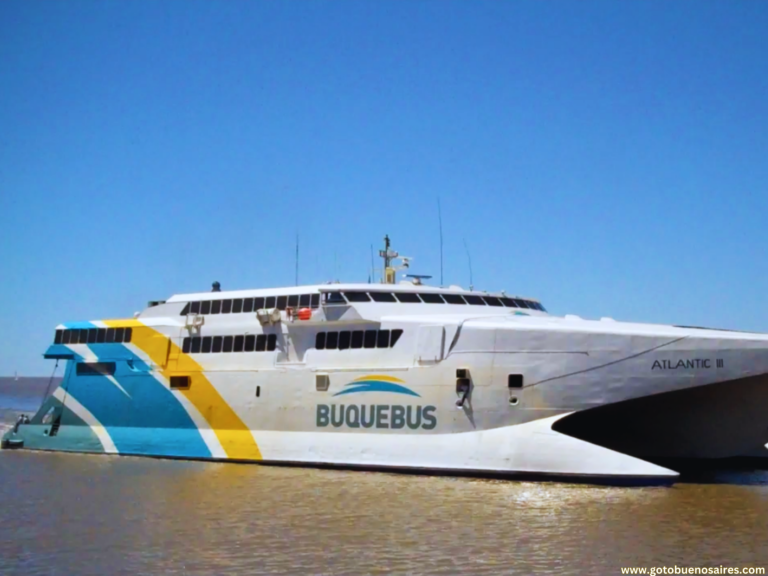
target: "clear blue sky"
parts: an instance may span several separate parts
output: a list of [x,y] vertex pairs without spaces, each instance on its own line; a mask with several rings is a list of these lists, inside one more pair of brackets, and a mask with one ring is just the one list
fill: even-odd
[[41,357],[58,322],[129,316],[152,300],[180,292],[207,290],[215,279],[226,289],[293,285],[295,233],[301,236],[300,282],[367,281],[371,250],[387,232],[400,252],[415,257],[413,271],[439,276],[437,197],[441,197],[445,238],[445,282],[469,285],[463,237],[472,252],[475,287],[539,297],[552,313],[768,331],[768,2],[754,1],[378,1],[81,1],[53,2],[8,0],[0,5],[0,374],[47,374],[53,367]]

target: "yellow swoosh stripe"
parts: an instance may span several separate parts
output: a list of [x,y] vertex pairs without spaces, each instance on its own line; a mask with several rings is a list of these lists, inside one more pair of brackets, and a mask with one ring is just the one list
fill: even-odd
[[361,382],[374,380],[379,381],[384,381],[394,383],[404,384],[406,382],[398,378],[386,375],[368,375],[356,379],[352,382]]
[[[172,342],[170,338],[137,320],[104,320],[104,324],[110,327],[132,327],[131,342],[148,355],[152,362],[160,368],[163,376],[170,380],[170,375],[190,375],[190,389],[179,390],[197,409],[211,427],[228,457],[233,459],[254,460],[262,459],[261,453],[251,432],[205,376],[201,366]],[[167,370],[166,363],[168,356],[178,358],[177,366],[172,370]]]

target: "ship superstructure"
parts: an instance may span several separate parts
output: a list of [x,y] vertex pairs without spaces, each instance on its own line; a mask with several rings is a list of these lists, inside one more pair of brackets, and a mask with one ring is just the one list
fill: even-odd
[[334,283],[273,289],[200,292],[153,302],[133,319],[66,323],[58,326],[45,357],[67,362],[64,378],[35,416],[6,435],[5,444],[34,449],[333,466],[598,479],[646,483],[673,481],[678,473],[651,461],[678,458],[726,458],[761,448],[768,440],[762,412],[768,398],[768,335],[554,316],[536,299],[506,294],[426,286],[421,276],[396,283],[395,253],[385,246],[384,282],[375,284]]

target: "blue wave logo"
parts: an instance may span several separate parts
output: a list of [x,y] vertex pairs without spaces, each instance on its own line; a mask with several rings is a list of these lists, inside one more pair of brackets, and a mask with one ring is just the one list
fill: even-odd
[[405,382],[397,378],[384,375],[372,375],[359,378],[345,385],[344,389],[332,396],[337,396],[360,392],[388,392],[420,397],[419,394],[402,385]]

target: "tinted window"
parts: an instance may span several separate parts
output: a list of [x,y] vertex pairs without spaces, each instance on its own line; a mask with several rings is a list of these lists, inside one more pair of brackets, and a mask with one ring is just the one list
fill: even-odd
[[129,327],[125,329],[123,342],[128,343],[131,341],[132,337],[132,328]]
[[200,303],[201,302],[197,301],[195,302],[191,302],[190,304],[190,308],[189,313],[192,314],[198,314],[200,311]]
[[343,331],[339,333],[338,344],[338,348],[341,350],[350,348],[351,338],[351,331]]
[[257,334],[256,343],[256,350],[257,352],[261,352],[266,350],[266,342],[267,340],[266,335],[262,334],[258,335]]
[[98,329],[94,328],[92,328],[87,330],[87,343],[96,343],[97,337]]
[[63,340],[63,330],[57,330],[56,329],[55,334],[54,344],[61,344]]
[[370,295],[374,302],[380,302],[398,302],[397,301],[392,293],[380,292],[371,292]]
[[60,343],[64,344],[68,344],[70,341],[71,331],[69,330],[62,330]]
[[266,308],[265,307],[265,298],[263,297],[258,297],[254,298],[254,310],[258,310]]
[[242,312],[245,313],[249,313],[253,311],[254,309],[254,298],[247,298],[243,300]]
[[277,339],[276,334],[269,334],[267,337],[267,351],[274,351],[276,348],[276,341]]
[[390,347],[394,347],[396,343],[400,337],[402,335],[403,331],[402,329],[395,329],[391,331]]
[[233,336],[224,336],[223,341],[223,345],[222,352],[227,353],[228,353],[232,352],[233,344]]
[[170,376],[170,389],[190,389],[190,376]]
[[326,349],[336,349],[338,346],[338,332],[333,331],[327,333],[326,340]]
[[227,314],[231,313],[232,309],[232,300],[228,299],[222,301],[221,309],[221,313],[223,314]]
[[186,336],[183,340],[182,351],[186,354],[190,353],[191,347],[191,338],[187,337]]
[[481,297],[474,295],[463,295],[464,298],[468,304],[473,305],[485,305],[485,303]]
[[530,308],[528,301],[527,301],[519,299],[517,300],[520,304],[521,309],[522,308],[526,308],[526,309]]
[[221,336],[214,336],[213,339],[212,353],[220,353],[222,352],[223,342],[223,337]]
[[243,310],[243,299],[234,299],[232,302],[232,313],[241,313]]
[[425,303],[445,303],[440,294],[428,293],[423,293],[419,295]]
[[420,303],[421,301],[417,294],[408,292],[404,292],[400,293],[395,293],[396,298],[402,303]]
[[311,294],[311,308],[318,308],[320,304],[320,294]]
[[325,294],[325,300],[326,304],[332,305],[339,304],[346,304],[346,301],[340,292],[331,292]]
[[276,307],[280,310],[285,310],[287,306],[287,296],[278,296],[277,299],[277,303]]
[[544,312],[546,312],[547,311],[545,307],[544,308],[543,304],[539,303],[539,309]]
[[292,308],[298,307],[299,303],[299,296],[297,295],[289,295],[288,298],[288,307],[294,307]]
[[300,294],[299,305],[301,307],[309,307],[311,298],[310,299],[310,294],[302,294],[301,296]]
[[95,363],[78,363],[76,371],[77,375],[86,376],[113,375],[115,373],[116,365],[114,362],[97,362]]
[[270,309],[275,308],[276,306],[276,297],[266,297],[265,300],[265,308]]
[[186,315],[189,313],[190,307],[190,303],[186,303],[186,304],[180,313],[180,315]]
[[514,300],[514,299],[506,297],[501,297],[500,299],[503,305],[507,307],[516,307]]
[[201,314],[206,315],[210,314],[211,310],[211,302],[212,301],[208,300],[206,301],[202,301],[201,304]]
[[462,296],[458,294],[442,294],[443,297],[447,303],[452,304],[459,304],[464,305],[466,303]]
[[255,348],[255,342],[256,336],[252,334],[245,336],[244,349],[245,352],[253,352]]
[[390,334],[389,330],[379,330],[377,337],[377,348],[389,348],[389,342]]
[[234,337],[233,353],[234,352],[236,353],[243,352],[244,346],[244,342],[245,338],[244,335],[238,335]]
[[199,353],[201,348],[201,340],[203,340],[199,337],[192,337],[191,349],[191,353],[196,354],[194,353]]
[[377,339],[378,331],[376,330],[366,330],[364,334],[364,348],[375,348]]
[[106,334],[106,340],[104,340],[108,343],[111,343],[115,341],[115,329],[113,328],[108,328]]
[[370,298],[367,293],[363,292],[345,292],[344,294],[346,298],[349,302],[369,302]]
[[364,333],[362,330],[352,331],[351,344],[351,348],[355,349],[359,349],[363,347]]
[[211,308],[211,314],[220,314],[221,310],[221,301],[219,300],[214,300],[216,301],[212,301]]
[[203,337],[202,341],[201,352],[204,353],[210,353],[212,348],[212,337],[210,336],[205,336],[207,337]]
[[325,349],[326,339],[326,333],[324,332],[319,332],[316,336],[316,340],[315,347],[316,349],[321,350]]
[[115,328],[115,342],[119,342],[117,343],[123,342],[124,332],[124,328]]
[[503,305],[499,298],[491,296],[485,296],[483,297],[487,304],[491,306],[499,307],[503,306]]

